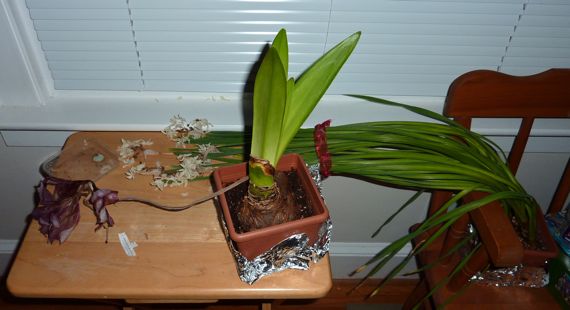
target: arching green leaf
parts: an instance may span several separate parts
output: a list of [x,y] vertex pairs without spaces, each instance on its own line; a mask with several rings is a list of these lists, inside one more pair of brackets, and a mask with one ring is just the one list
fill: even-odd
[[326,91],[354,49],[360,37],[360,32],[356,32],[341,42],[322,56],[306,70],[296,82],[294,87],[291,101],[286,107],[283,125],[284,127],[281,140],[279,143],[279,154],[282,154],[288,145]]

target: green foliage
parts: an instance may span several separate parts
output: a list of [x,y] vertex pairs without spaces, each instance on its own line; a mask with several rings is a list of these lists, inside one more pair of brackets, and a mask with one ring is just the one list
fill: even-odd
[[280,141],[283,124],[283,118],[287,97],[287,82],[283,64],[276,48],[271,46],[265,56],[258,72],[254,87],[253,106],[254,104],[253,121],[252,144],[251,152],[254,157],[269,160],[274,166],[278,157],[276,145]]
[[[508,215],[514,215],[522,225],[527,225],[531,244],[536,236],[536,226],[535,213],[538,206],[533,197],[527,193],[508,168],[504,154],[497,145],[484,136],[469,130],[457,123],[439,114],[424,109],[373,97],[353,95],[355,97],[377,103],[406,109],[437,122],[407,121],[388,121],[351,124],[327,128],[327,138],[328,150],[332,158],[332,174],[350,176],[419,191],[391,216],[374,234],[374,237],[404,209],[412,206],[412,202],[424,191],[435,190],[448,190],[456,193],[445,205],[419,225],[416,230],[396,240],[355,271],[362,272],[369,269],[364,278],[369,278],[380,270],[413,239],[428,231],[436,231],[432,236],[412,251],[405,259],[389,272],[386,281],[398,274],[413,257],[424,249],[462,216],[471,211],[498,200],[503,206]],[[300,129],[288,147],[287,152],[300,153],[309,164],[317,162],[314,150],[313,129]],[[210,134],[214,144],[222,143],[233,147],[236,140],[245,141],[241,135],[230,140],[229,135],[237,134],[215,132]],[[481,199],[462,204],[461,199],[475,191],[489,193]]]
[[308,68],[296,82],[293,78],[287,79],[288,71],[288,45],[286,33],[283,28],[277,35],[262,62],[255,81],[253,100],[253,123],[251,153],[253,157],[267,160],[275,166],[290,142],[328,88],[343,65],[354,49],[360,36],[359,32],[352,35],[327,52]]
[[[506,164],[504,155],[497,145],[485,137],[469,130],[457,123],[439,114],[423,109],[378,98],[363,96],[352,96],[373,102],[407,109],[422,116],[438,121],[437,123],[404,121],[376,122],[328,128],[329,151],[333,160],[332,172],[337,174],[354,175],[376,181],[421,191],[428,190],[448,190],[456,193],[448,202],[410,233],[393,242],[354,272],[361,272],[371,266],[363,281],[379,271],[405,246],[415,238],[429,231],[435,231],[430,237],[420,244],[389,272],[374,294],[390,279],[397,275],[413,257],[425,249],[461,217],[471,211],[498,200],[503,206],[508,215],[514,215],[519,223],[528,227],[530,243],[534,242],[536,235],[536,226],[535,213],[538,206],[533,197],[527,193],[511,172]],[[488,193],[483,198],[465,203],[460,199],[475,191]],[[419,195],[414,195],[373,234],[376,234]],[[469,254],[459,264],[454,273],[468,260]],[[449,280],[451,274],[444,282]]]

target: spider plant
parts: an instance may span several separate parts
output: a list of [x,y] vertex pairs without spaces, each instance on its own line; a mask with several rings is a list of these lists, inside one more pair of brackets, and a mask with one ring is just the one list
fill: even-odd
[[[538,205],[533,197],[529,195],[513,175],[505,163],[506,159],[504,154],[497,145],[486,137],[465,128],[459,124],[437,113],[417,107],[366,96],[353,96],[366,100],[409,110],[417,114],[431,119],[436,122],[414,121],[386,121],[350,124],[326,128],[328,152],[333,163],[329,174],[350,176],[424,192],[430,190],[444,190],[453,191],[457,193],[448,203],[450,208],[463,196],[476,191],[491,194],[484,200],[474,201],[470,204],[444,214],[437,214],[427,220],[417,234],[439,225],[446,220],[455,221],[461,215],[494,200],[500,200],[508,214],[516,217],[519,222],[527,227],[529,242],[534,242],[536,235],[535,209]],[[214,159],[231,163],[237,159],[227,158],[230,154],[242,154],[244,137],[242,132],[220,132],[211,132],[205,140],[214,144],[220,148],[221,152]],[[301,154],[307,163],[317,163],[319,159],[315,152],[314,129],[300,129],[285,151]],[[399,250],[416,235],[407,235],[393,245]],[[374,237],[405,207],[411,205],[409,201],[391,217],[375,232]],[[447,216],[436,221],[437,215]],[[389,252],[391,247],[378,257],[381,257]]]
[[[341,42],[314,62],[297,80],[288,77],[288,44],[286,31],[282,28],[278,33],[264,56],[254,83],[253,104],[253,121],[251,149],[248,174],[250,180],[246,202],[238,217],[241,225],[246,229],[256,229],[290,220],[276,214],[272,215],[272,210],[276,210],[280,203],[280,193],[276,184],[275,167],[288,145],[326,91],[354,49],[360,37],[360,32],[355,33]],[[261,210],[265,215],[261,217],[253,210]]]
[[[415,230],[393,242],[360,267],[354,273],[361,272],[371,266],[363,281],[375,274],[381,269],[406,245],[415,238],[429,231],[433,233],[430,237],[413,249],[403,261],[390,271],[372,295],[376,294],[383,284],[398,274],[414,256],[424,250],[460,218],[467,213],[494,201],[499,201],[509,216],[514,216],[521,225],[527,228],[529,242],[534,243],[536,239],[536,209],[538,205],[534,198],[527,193],[508,168],[504,154],[497,145],[486,137],[471,131],[441,115],[427,110],[378,98],[355,95],[355,97],[373,102],[407,109],[420,115],[430,118],[437,122],[395,121],[378,122],[332,127],[327,132],[328,146],[332,159],[332,173],[342,175],[353,175],[374,181],[406,188],[418,190],[418,194],[412,197],[373,234],[375,236],[422,192],[428,190],[448,190],[456,194],[436,212],[430,216]],[[480,199],[460,204],[461,199],[473,192],[484,192],[489,194]],[[467,256],[456,268],[460,269],[469,257]]]

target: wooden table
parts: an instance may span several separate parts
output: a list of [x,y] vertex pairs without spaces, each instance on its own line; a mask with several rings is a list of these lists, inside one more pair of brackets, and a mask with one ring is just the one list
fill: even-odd
[[[267,276],[250,285],[242,282],[238,277],[235,263],[222,232],[216,208],[212,200],[182,212],[168,212],[137,203],[120,203],[107,207],[116,224],[109,229],[109,242],[105,243],[105,229],[95,230],[95,217],[87,207],[81,206],[81,220],[69,239],[63,244],[48,244],[46,238],[38,231],[39,225],[35,220],[30,224],[16,256],[7,280],[7,286],[14,295],[21,297],[75,298],[94,299],[123,299],[131,303],[146,302],[214,302],[221,299],[308,299],[324,297],[332,286],[330,266],[328,255],[305,271],[289,270]],[[138,176],[133,180],[128,180],[123,176],[126,169],[119,164],[117,168],[96,182],[98,187],[116,189],[122,195],[134,195],[174,205],[182,205],[191,200],[211,192],[210,181],[198,181],[181,188],[169,188],[161,192],[148,185],[151,179],[147,176]],[[174,145],[158,132],[81,132],[71,136],[66,143],[66,147],[87,138],[97,140],[114,152],[120,144],[120,139],[152,139],[155,144],[149,148],[165,153]],[[118,232],[125,232],[131,241],[137,242],[136,257],[127,257],[118,240]],[[159,154],[162,163],[175,162],[174,156],[170,154]]]

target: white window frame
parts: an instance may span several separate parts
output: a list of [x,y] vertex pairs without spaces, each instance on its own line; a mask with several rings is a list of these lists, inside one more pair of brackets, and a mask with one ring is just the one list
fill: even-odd
[[[157,130],[162,129],[171,115],[180,114],[185,117],[207,117],[220,130],[238,130],[244,127],[243,94],[178,92],[96,91],[74,91],[54,89],[52,78],[35,33],[24,1],[1,0],[0,14],[4,14],[10,24],[10,33],[0,33],[0,41],[17,46],[17,53],[2,56],[3,60],[2,65],[15,67],[11,71],[21,72],[20,79],[27,81],[14,90],[13,85],[0,85],[0,129],[7,130]],[[378,106],[343,96],[332,95],[326,96],[306,124],[311,126],[318,122],[331,118],[338,124],[362,121],[379,120]],[[444,99],[440,97],[410,97],[405,101],[439,111]],[[383,113],[380,119],[387,119],[402,113],[401,117],[408,117],[405,112],[394,112],[387,115]],[[20,96],[19,100],[1,95],[9,91]],[[30,98],[30,89],[35,95]]]
[[[68,133],[81,130],[116,131],[152,131],[161,130],[172,116],[178,114],[187,118],[206,118],[214,124],[216,130],[241,130],[246,123],[248,110],[243,108],[250,100],[242,94],[178,92],[96,91],[74,91],[54,89],[53,81],[35,32],[24,1],[18,0],[0,0],[0,23],[4,22],[7,26],[0,33],[0,42],[9,47],[0,49],[0,111],[0,129],[7,145],[33,145],[42,146],[61,145]],[[369,121],[419,119],[416,115],[397,109],[384,107],[339,95],[326,95],[303,126],[309,127],[328,119],[333,119],[333,125]],[[410,96],[386,98],[441,112],[444,101],[443,97]],[[504,136],[512,135],[517,122],[483,123],[474,123],[474,129],[484,134]],[[550,128],[538,126],[532,133],[539,136],[570,137],[570,127],[566,121],[561,121],[560,125]]]

